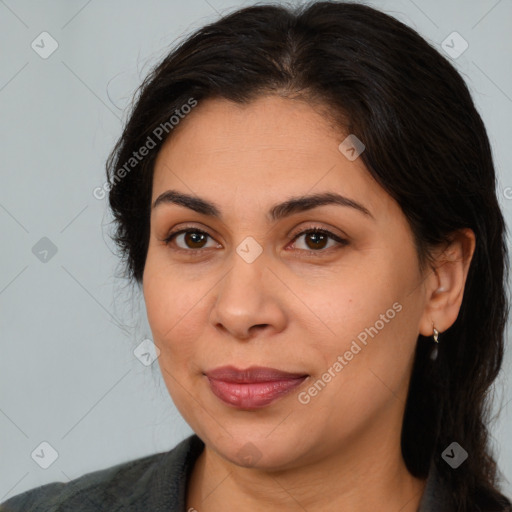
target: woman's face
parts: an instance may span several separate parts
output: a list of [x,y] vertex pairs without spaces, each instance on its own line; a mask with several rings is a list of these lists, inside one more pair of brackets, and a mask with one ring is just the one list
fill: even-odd
[[[282,469],[321,460],[342,452],[348,457],[369,449],[374,457],[399,444],[400,430],[417,336],[425,322],[425,289],[409,225],[397,203],[374,181],[354,151],[338,149],[347,135],[340,136],[324,118],[304,102],[268,95],[243,106],[221,99],[202,101],[178,126],[157,157],[151,202],[163,197],[152,210],[150,239],[143,279],[143,290],[154,341],[160,351],[159,364],[170,395],[186,421],[213,452],[238,465]],[[307,197],[327,194],[348,198],[315,206]],[[293,375],[272,372],[236,373],[252,367],[270,368]],[[177,195],[161,196],[171,190],[191,199],[178,205]],[[188,233],[178,234],[166,244],[164,240],[172,233],[188,229]],[[200,208],[195,200],[214,205]],[[329,234],[306,232],[315,228]],[[228,366],[233,371],[212,371]]]

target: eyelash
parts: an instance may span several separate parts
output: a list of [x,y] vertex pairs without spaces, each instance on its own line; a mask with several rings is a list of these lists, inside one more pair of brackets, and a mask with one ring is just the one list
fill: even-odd
[[[348,240],[339,237],[333,233],[323,228],[317,227],[312,227],[294,234],[291,242],[295,242],[299,237],[313,233],[323,234],[337,242],[339,244],[338,249],[349,244]],[[197,228],[190,227],[179,230],[175,232],[171,232],[163,241],[168,246],[178,235],[186,233],[196,233],[213,238],[207,232]],[[331,247],[331,248],[315,250],[299,249],[299,251],[307,253],[311,256],[322,256],[323,253],[330,252],[331,249],[336,249],[336,247]],[[191,256],[198,256],[204,249],[194,249],[172,248],[175,251],[186,253]]]

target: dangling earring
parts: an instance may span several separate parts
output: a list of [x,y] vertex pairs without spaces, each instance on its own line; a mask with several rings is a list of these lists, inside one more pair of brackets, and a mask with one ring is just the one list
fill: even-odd
[[435,360],[437,359],[438,353],[438,343],[439,345],[438,337],[439,333],[437,329],[433,326],[433,338],[435,343],[431,353],[430,355],[430,359],[434,361]]

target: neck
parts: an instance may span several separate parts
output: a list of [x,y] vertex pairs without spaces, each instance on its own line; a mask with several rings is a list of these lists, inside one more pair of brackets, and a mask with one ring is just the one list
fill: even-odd
[[187,509],[206,510],[213,512],[225,511],[228,504],[235,504],[237,508],[250,512],[273,510],[288,512],[304,509],[310,512],[327,512],[345,510],[356,512],[375,510],[382,512],[417,512],[427,480],[414,478],[407,470],[396,441],[384,436],[376,443],[369,444],[367,440],[352,441],[340,449],[306,464],[299,464],[287,470],[272,471],[240,467],[224,459],[206,446],[203,452],[196,462],[189,484],[187,496]]

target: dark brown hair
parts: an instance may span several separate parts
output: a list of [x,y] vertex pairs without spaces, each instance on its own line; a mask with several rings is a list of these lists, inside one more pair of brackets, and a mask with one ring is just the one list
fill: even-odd
[[[488,390],[500,371],[503,355],[503,339],[509,304],[505,283],[509,272],[504,220],[496,197],[496,179],[488,136],[465,83],[455,68],[415,31],[386,14],[361,4],[334,2],[315,2],[296,8],[265,4],[244,8],[198,30],[171,51],[143,82],[123,133],[107,163],[110,205],[116,226],[114,237],[126,268],[125,276],[141,284],[149,240],[150,210],[154,161],[162,144],[172,133],[171,116],[176,116],[189,102],[218,97],[244,104],[263,94],[278,94],[306,99],[312,104],[322,104],[338,122],[340,134],[355,134],[367,147],[360,157],[373,177],[399,203],[412,228],[421,266],[429,264],[429,249],[450,239],[450,233],[468,226],[476,234],[476,248],[469,270],[462,304],[457,320],[441,337],[438,360],[432,361],[428,356],[430,341],[419,336],[402,431],[402,454],[411,474],[426,478],[431,461],[450,490],[453,510],[468,512],[507,510],[511,503],[500,494],[496,465],[488,443]],[[452,469],[440,456],[454,440],[468,452],[469,457],[458,469]],[[154,144],[146,157],[131,161],[134,153],[151,139]]]

